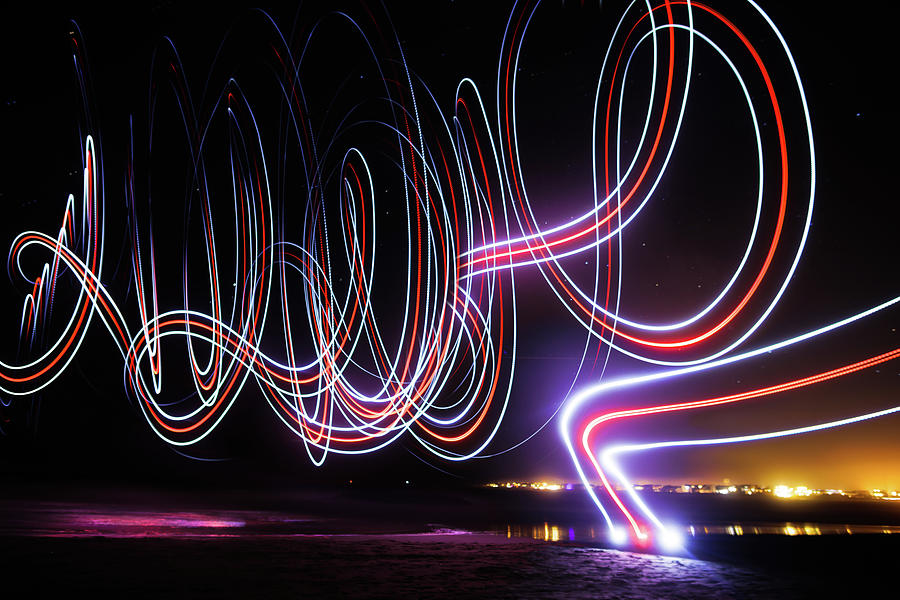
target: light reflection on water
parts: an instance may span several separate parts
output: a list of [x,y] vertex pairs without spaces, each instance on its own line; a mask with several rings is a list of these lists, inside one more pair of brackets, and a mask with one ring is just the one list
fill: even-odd
[[[331,518],[318,518],[272,511],[230,510],[168,511],[136,509],[132,507],[67,503],[34,503],[25,508],[19,506],[12,510],[0,503],[0,535],[17,535],[47,537],[123,537],[200,538],[292,536],[338,537],[367,535],[398,535],[398,530],[377,521],[345,522]],[[746,536],[762,535],[805,536],[872,534],[900,534],[900,525],[861,525],[796,522],[770,523],[749,523],[735,522],[723,524],[693,524],[682,528],[686,537],[698,538],[711,535]],[[606,528],[602,526],[570,525],[545,521],[531,524],[509,524],[491,528],[490,533],[512,538],[551,542],[605,543],[609,541]],[[474,532],[429,523],[424,533],[405,533],[401,535],[462,535]]]
[[25,508],[18,508],[13,511],[0,511],[0,534],[46,537],[102,537],[125,538],[150,537],[166,538],[181,537],[241,537],[266,533],[292,534],[303,530],[309,519],[274,512],[233,510],[227,511],[169,511],[147,510],[105,505],[83,505],[63,503],[38,503]]
[[714,525],[692,525],[687,528],[687,532],[692,536],[713,535],[779,535],[794,536],[827,535],[878,534],[893,534],[900,533],[900,526],[831,524],[811,523],[769,523]]
[[[557,542],[561,539],[560,535],[561,527],[544,522],[542,525],[522,526],[524,525],[507,525],[506,532],[507,538],[529,538],[537,540]],[[575,538],[575,532],[574,528],[568,528],[564,539],[572,542]],[[590,532],[593,533],[593,528]]]
[[[785,523],[744,523],[693,525],[683,527],[685,534],[695,538],[709,535],[769,535],[802,536],[868,534],[900,534],[900,526],[844,524],[799,523],[789,522]],[[506,524],[505,531],[507,538],[527,538],[540,541],[552,542],[565,541],[603,541],[607,539],[606,527],[571,527],[545,522],[536,524]]]
[[[27,506],[11,505],[0,502],[0,536],[8,535],[32,537],[77,538],[101,537],[110,538],[180,538],[184,539],[211,538],[269,539],[276,538],[345,538],[372,539],[381,537],[406,538],[413,539],[425,536],[453,537],[471,535],[471,531],[452,528],[439,524],[427,524],[424,531],[414,526],[394,525],[375,519],[349,521],[336,518],[307,516],[284,512],[263,510],[203,510],[187,511],[140,509],[129,506],[44,502],[31,504]],[[554,541],[560,539],[557,531],[553,536]]]

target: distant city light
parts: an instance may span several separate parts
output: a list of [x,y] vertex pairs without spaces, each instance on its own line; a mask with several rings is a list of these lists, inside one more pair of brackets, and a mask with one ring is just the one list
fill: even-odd
[[574,489],[573,484],[550,483],[545,481],[537,482],[522,482],[510,481],[508,482],[494,482],[486,484],[488,487],[495,488],[518,489],[528,489],[540,491],[558,491],[563,489],[570,490]]
[[[868,490],[846,490],[839,488],[811,488],[805,485],[790,486],[786,484],[779,484],[772,487],[766,487],[755,484],[725,485],[717,485],[694,483],[677,485],[641,483],[633,485],[633,490],[642,494],[650,493],[657,494],[705,494],[728,495],[767,495],[782,499],[809,498],[824,496],[833,497],[837,496],[852,499],[886,500],[895,501],[900,500],[900,491],[875,488]],[[520,489],[547,492],[580,490],[584,488],[582,483],[564,482],[560,483],[543,481],[509,481],[505,482],[491,482],[484,485],[491,488]]]
[[777,497],[784,498],[788,498],[793,497],[794,493],[794,489],[784,485],[777,485],[773,490],[773,494]]

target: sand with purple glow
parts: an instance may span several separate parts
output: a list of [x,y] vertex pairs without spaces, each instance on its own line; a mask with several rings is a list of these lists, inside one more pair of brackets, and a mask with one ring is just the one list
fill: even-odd
[[259,538],[205,538],[197,539],[147,538],[2,538],[2,560],[8,573],[13,573],[38,594],[86,592],[134,597],[306,597],[314,595],[376,598],[399,597],[535,598],[768,598],[798,591],[750,569],[690,559],[631,553],[615,550],[554,545],[487,534],[416,534],[412,535],[314,536]]
[[[289,597],[330,596],[378,598],[409,597],[525,598],[803,598],[844,589],[852,594],[884,572],[900,544],[900,535],[828,535],[795,537],[769,534],[740,537],[718,534],[688,539],[685,548],[673,555],[661,555],[655,547],[636,552],[611,547],[599,536],[593,539],[581,535],[592,514],[571,510],[557,497],[555,513],[545,496],[505,496],[500,506],[479,492],[318,491],[288,494],[119,492],[106,494],[105,502],[89,501],[78,489],[53,498],[32,490],[17,496],[0,499],[0,559],[9,577],[40,595],[69,594],[79,591],[128,597]],[[559,518],[558,524],[524,525],[521,519],[529,515],[535,524],[542,518]],[[500,527],[503,515],[520,520]]]

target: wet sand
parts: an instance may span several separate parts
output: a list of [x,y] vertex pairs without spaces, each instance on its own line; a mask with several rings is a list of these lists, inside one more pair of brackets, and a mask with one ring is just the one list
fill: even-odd
[[85,594],[135,598],[166,597],[182,598],[305,597],[317,596],[367,598],[417,597],[510,598],[744,598],[803,597],[802,590],[749,569],[706,561],[564,545],[551,545],[487,535],[387,536],[246,539],[242,538],[209,539],[5,538],[0,541],[0,555],[8,580],[13,579],[38,596]]

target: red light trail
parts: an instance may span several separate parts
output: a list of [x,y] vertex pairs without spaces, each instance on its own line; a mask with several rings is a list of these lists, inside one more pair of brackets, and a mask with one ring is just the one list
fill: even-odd
[[[491,114],[475,81],[462,79],[448,111],[410,67],[385,14],[323,14],[299,43],[290,43],[269,15],[258,12],[273,40],[263,47],[280,111],[273,136],[267,114],[233,76],[197,104],[180,58],[170,39],[154,57],[147,142],[130,128],[124,194],[109,193],[97,128],[84,138],[81,200],[69,195],[57,234],[26,230],[12,242],[7,271],[26,284],[20,328],[21,361],[0,364],[0,389],[6,395],[31,397],[53,383],[82,349],[92,324],[103,323],[120,353],[125,387],[158,437],[175,446],[192,445],[210,436],[248,386],[256,386],[275,414],[301,441],[313,464],[322,465],[329,452],[353,454],[375,451],[406,435],[443,460],[460,461],[484,454],[511,408],[520,336],[528,335],[516,315],[524,295],[518,278],[537,272],[583,330],[596,362],[603,350],[635,359],[655,370],[612,380],[605,373],[560,402],[562,439],[591,495],[616,536],[626,521],[638,539],[669,533],[647,507],[615,492],[603,456],[640,449],[607,448],[605,426],[627,418],[720,406],[809,386],[895,359],[899,348],[816,374],[718,397],[625,409],[598,401],[608,392],[721,368],[817,338],[894,306],[899,297],[806,333],[764,344],[754,337],[786,294],[805,248],[814,214],[816,159],[811,117],[799,71],[784,36],[753,0],[720,10],[706,3],[675,1],[628,5],[610,39],[594,88],[591,140],[593,201],[570,220],[539,225],[526,183],[528,173],[519,151],[519,63],[541,4],[535,0],[515,3],[503,35],[496,80],[496,114]],[[727,282],[699,310],[671,323],[640,322],[624,315],[621,244],[639,213],[652,210],[681,138],[691,127],[684,114],[697,93],[694,60],[701,53],[713,57],[746,112],[734,115],[753,134],[756,210],[745,248]],[[363,83],[370,95],[352,99],[339,117],[309,108],[322,60],[307,50],[323,43],[326,24],[365,49]],[[130,291],[123,295],[108,275],[107,237],[119,224],[106,220],[111,202],[126,207]],[[189,166],[182,218],[145,182],[177,178],[179,155],[159,140],[177,135]],[[78,83],[87,91],[84,46],[72,35]],[[785,435],[856,422],[851,419],[757,436]],[[595,260],[592,278],[572,268],[570,258]],[[166,265],[180,246],[180,272]],[[646,94],[644,108],[630,100],[636,89]],[[590,486],[596,474],[605,490],[598,496]],[[751,441],[749,436],[691,443]]]

